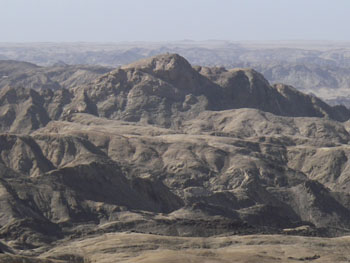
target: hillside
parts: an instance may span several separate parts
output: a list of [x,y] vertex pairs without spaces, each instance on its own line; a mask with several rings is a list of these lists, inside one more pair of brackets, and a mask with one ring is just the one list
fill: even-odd
[[[166,254],[176,260],[176,250],[185,250],[189,262],[199,262],[204,258],[223,263],[233,253],[239,263],[260,258],[266,262],[291,262],[295,260],[314,260],[319,263],[328,260],[350,260],[343,252],[346,248],[350,231],[350,157],[349,110],[340,106],[332,107],[316,97],[304,94],[290,86],[281,84],[270,85],[263,75],[252,69],[192,66],[187,60],[176,54],[165,54],[141,60],[113,70],[99,67],[58,65],[54,68],[7,61],[8,76],[0,90],[0,227],[1,249],[8,252],[0,257],[0,262],[15,262],[16,257],[26,262],[114,262],[116,254],[121,262],[161,262]],[[36,73],[47,76],[58,85],[45,85],[49,82],[31,82]],[[320,241],[338,249],[327,252],[322,248]],[[296,256],[288,245],[294,242],[301,252]],[[35,72],[17,79],[17,72]],[[289,235],[299,236],[289,240]],[[85,74],[78,74],[84,68]]]
[[349,91],[350,83],[349,75],[350,57],[349,42],[308,41],[241,42],[219,41],[184,41],[173,42],[148,43],[140,42],[116,43],[66,43],[62,44],[48,43],[19,44],[13,43],[0,43],[0,59],[28,61],[43,66],[50,66],[60,64],[67,64],[74,65],[78,64],[101,65],[112,67],[121,66],[145,58],[166,53],[177,53],[186,58],[191,64],[211,67],[216,66],[225,66],[226,68],[249,67],[261,72],[270,83],[282,83],[290,85],[307,94],[312,93],[333,105],[341,104],[346,106],[350,106],[350,95]]

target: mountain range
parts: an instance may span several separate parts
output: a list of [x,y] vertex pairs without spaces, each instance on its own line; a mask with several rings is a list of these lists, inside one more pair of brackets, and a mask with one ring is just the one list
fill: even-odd
[[0,43],[0,59],[27,61],[43,66],[62,65],[66,64],[73,65],[82,64],[99,65],[111,67],[121,66],[143,58],[166,53],[177,53],[186,58],[191,64],[211,67],[216,66],[223,66],[227,68],[242,67],[249,67],[261,72],[270,83],[282,83],[290,85],[307,94],[313,94],[330,104],[334,105],[341,104],[350,107],[350,84],[349,75],[350,55],[349,43],[345,42],[317,41],[290,41],[258,42],[248,41],[244,42],[222,41],[196,41],[184,40],[175,42],[146,43],[142,42],[108,43],[16,43]]
[[[46,67],[15,61],[0,61],[0,71],[3,76],[0,85],[0,248],[0,262],[16,262],[19,258],[23,262],[114,262],[116,254],[121,262],[136,262],[139,256],[140,262],[162,262],[165,253],[176,260],[176,251],[183,249],[190,262],[201,262],[205,257],[221,263],[238,244],[248,250],[249,245],[260,243],[268,254],[259,256],[262,262],[280,262],[316,260],[320,262],[350,260],[349,256],[338,250],[322,250],[320,241],[345,249],[350,231],[350,146],[350,110],[343,106],[331,106],[315,96],[303,93],[289,85],[269,83],[261,73],[249,68],[227,69],[223,67],[193,66],[182,56],[175,54],[162,54],[113,69],[108,67],[83,65],[70,66],[62,63]],[[293,239],[308,244],[298,255],[285,246]],[[257,253],[234,254],[238,262],[256,262]],[[271,248],[272,244],[279,244],[279,248]]]

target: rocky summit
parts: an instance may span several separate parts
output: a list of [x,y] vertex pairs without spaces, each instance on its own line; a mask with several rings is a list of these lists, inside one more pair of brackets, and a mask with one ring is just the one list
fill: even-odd
[[102,67],[57,65],[50,67],[39,67],[33,64],[11,61],[0,61],[0,72],[7,75],[0,82],[0,262],[170,262],[179,262],[179,250],[183,251],[183,262],[233,262],[289,262],[314,260],[318,262],[348,262],[350,257],[342,252],[349,244],[350,224],[350,122],[350,110],[343,106],[331,106],[314,96],[304,94],[290,86],[281,84],[270,85],[264,76],[252,69],[193,66],[178,54],[166,54],[145,59],[114,69]]

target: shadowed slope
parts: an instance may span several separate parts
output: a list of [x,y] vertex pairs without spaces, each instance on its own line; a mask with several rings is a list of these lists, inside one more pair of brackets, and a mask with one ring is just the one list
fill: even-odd
[[[194,68],[183,58],[177,55],[167,54],[134,63],[112,71],[87,84],[57,90],[45,88],[37,90],[23,87],[6,87],[0,90],[0,140],[0,237],[11,247],[27,256],[37,256],[55,246],[76,245],[77,240],[109,233],[128,231],[185,237],[239,234],[289,234],[327,236],[336,236],[350,233],[350,169],[349,124],[336,121],[346,119],[350,111],[340,108],[332,108],[318,99],[301,93],[288,86],[280,85],[271,86],[262,75],[250,69]],[[77,256],[74,260],[84,261],[79,255],[59,255],[58,259],[65,260]],[[66,78],[63,72],[61,82]]]

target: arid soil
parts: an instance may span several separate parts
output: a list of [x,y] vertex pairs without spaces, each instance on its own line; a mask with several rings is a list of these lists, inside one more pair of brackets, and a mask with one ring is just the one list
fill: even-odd
[[[56,69],[54,74],[43,68],[35,69],[35,65],[10,63],[13,71],[18,67],[30,67],[32,74],[55,75],[55,86],[45,85],[47,79],[28,78],[29,73],[22,78],[14,78],[0,89],[0,250],[0,262],[161,262],[348,262],[350,223],[350,133],[350,111],[342,106],[331,106],[316,97],[304,94],[287,85],[272,85],[259,73],[251,69],[234,69],[193,67],[180,55],[166,54],[139,61],[113,70],[81,66]],[[65,75],[71,79],[67,85]]]

